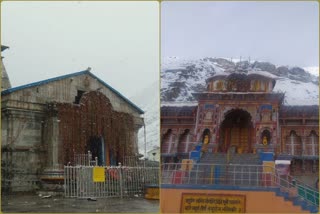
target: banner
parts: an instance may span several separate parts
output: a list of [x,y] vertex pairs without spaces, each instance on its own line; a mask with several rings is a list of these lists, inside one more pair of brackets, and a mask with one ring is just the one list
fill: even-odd
[[183,193],[182,196],[180,213],[245,213],[246,197],[245,195],[223,194],[201,194]]

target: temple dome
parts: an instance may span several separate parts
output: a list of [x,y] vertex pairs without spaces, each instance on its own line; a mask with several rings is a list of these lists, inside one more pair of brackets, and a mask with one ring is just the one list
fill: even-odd
[[272,92],[276,82],[274,78],[262,74],[254,73],[247,74],[245,73],[233,73],[231,74],[222,74],[216,75],[211,77],[206,80],[207,84],[207,91],[210,92]]

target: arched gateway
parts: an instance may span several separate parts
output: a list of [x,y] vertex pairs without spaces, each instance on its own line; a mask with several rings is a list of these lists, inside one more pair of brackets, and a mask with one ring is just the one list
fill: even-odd
[[253,125],[251,119],[252,119],[251,115],[247,111],[238,109],[228,111],[226,114],[223,121],[220,125],[220,138],[218,144],[218,152],[226,152],[229,150],[233,152],[242,153],[247,153],[252,152],[253,134]]
[[[271,152],[278,153],[280,147],[279,143],[280,133],[279,112],[285,95],[281,93],[276,93],[272,91],[275,85],[275,79],[265,75],[259,74],[231,73],[233,74],[220,74],[207,79],[207,90],[202,92],[192,93],[197,102],[189,103],[185,105],[169,103],[168,104],[162,103],[161,112],[161,128],[164,130],[173,128],[181,130],[189,129],[194,137],[192,146],[188,146],[185,153],[193,151],[202,146],[201,152],[222,153],[248,153]],[[177,156],[176,150],[162,151],[163,156]],[[172,143],[177,146],[179,142],[173,141]],[[178,133],[177,140],[180,136],[180,133]]]

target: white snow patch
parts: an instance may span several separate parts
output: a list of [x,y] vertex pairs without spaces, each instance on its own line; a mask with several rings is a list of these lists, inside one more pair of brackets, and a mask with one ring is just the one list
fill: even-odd
[[313,75],[317,76],[318,78],[319,74],[319,67],[304,67],[303,69]]
[[197,106],[198,104],[198,102],[161,102],[161,107],[167,106],[168,107],[174,106],[175,108],[175,106],[177,107],[192,106],[190,107],[194,106]]
[[314,84],[315,83],[306,83],[298,81],[294,81],[287,78],[283,78],[285,79],[280,79],[277,81],[273,91],[278,92],[284,92],[285,94],[285,99],[284,104],[289,105],[318,105],[319,103],[319,86]]
[[248,71],[248,74],[257,74],[265,76],[271,78],[275,79],[279,78],[279,77],[270,73],[266,71],[255,71],[257,70],[253,71],[252,70]]

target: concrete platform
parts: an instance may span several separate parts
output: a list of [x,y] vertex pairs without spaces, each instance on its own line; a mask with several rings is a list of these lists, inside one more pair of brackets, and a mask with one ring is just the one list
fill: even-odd
[[77,212],[88,213],[133,213],[131,212],[140,213],[159,213],[159,200],[148,200],[141,197],[127,198],[119,199],[121,198],[99,198],[95,201],[85,199],[65,198],[61,196],[52,196],[47,198],[43,198],[38,195],[34,194],[18,194],[14,195],[2,196],[2,202],[1,211],[5,213],[11,212],[14,213],[28,212],[37,213],[73,213]]

